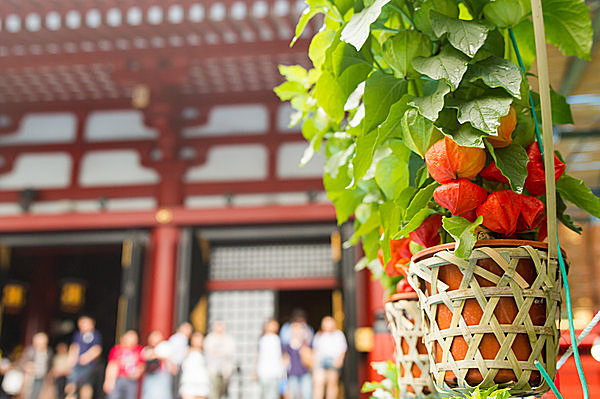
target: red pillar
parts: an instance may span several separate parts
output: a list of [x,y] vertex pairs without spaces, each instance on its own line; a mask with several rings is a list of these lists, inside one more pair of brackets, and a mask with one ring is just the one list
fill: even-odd
[[169,225],[160,225],[152,230],[152,236],[150,252],[150,261],[148,264],[150,276],[148,289],[147,314],[146,331],[160,330],[167,338],[172,332],[175,292],[175,277],[177,246],[180,232],[177,227]]

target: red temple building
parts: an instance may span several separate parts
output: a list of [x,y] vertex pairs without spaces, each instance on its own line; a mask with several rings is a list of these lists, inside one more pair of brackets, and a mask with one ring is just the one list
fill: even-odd
[[[231,397],[258,398],[258,388],[252,382],[255,346],[266,318],[274,316],[284,322],[295,308],[304,309],[313,328],[326,314],[332,314],[346,333],[350,347],[343,375],[345,398],[358,398],[361,384],[368,376],[368,361],[390,350],[384,334],[376,331],[375,352],[365,353],[372,343],[354,341],[357,328],[374,325],[376,310],[382,308],[381,293],[364,272],[356,273],[353,268],[360,254],[353,248],[343,248],[342,243],[352,234],[350,225],[337,226],[334,209],[325,196],[321,180],[323,159],[318,156],[302,169],[298,165],[306,144],[298,128],[287,128],[290,109],[276,98],[272,88],[281,82],[278,64],[310,65],[307,55],[310,37],[319,27],[315,21],[293,48],[289,47],[295,24],[305,5],[301,0],[5,0],[0,2],[0,289],[0,349],[7,354],[30,340],[35,331],[47,331],[53,344],[69,338],[82,311],[95,317],[107,350],[121,333],[130,328],[139,330],[142,337],[155,328],[169,335],[177,324],[188,319],[203,332],[216,320],[223,320],[238,344],[238,371],[232,383]],[[553,53],[555,88],[563,81],[571,85],[565,94],[592,96],[598,104],[575,96],[574,113],[587,135],[569,131],[559,146],[569,156],[579,156],[591,147],[572,144],[594,142],[597,157],[600,153],[598,110],[600,83],[592,68],[579,67]],[[598,310],[598,282],[582,281],[581,306]],[[598,167],[582,168],[579,173],[593,186],[598,188]],[[592,255],[585,273],[599,269]],[[586,229],[595,229],[593,222],[586,222]]]

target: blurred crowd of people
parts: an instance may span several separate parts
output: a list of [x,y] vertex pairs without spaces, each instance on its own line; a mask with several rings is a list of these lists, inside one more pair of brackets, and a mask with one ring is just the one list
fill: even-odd
[[[0,358],[0,399],[12,398],[27,399],[93,399],[94,388],[100,382],[107,399],[218,399],[227,397],[229,382],[235,370],[235,341],[225,330],[224,323],[216,320],[206,338],[201,332],[194,332],[191,323],[183,323],[167,340],[160,331],[153,331],[147,336],[147,346],[140,346],[138,333],[132,330],[125,332],[109,353],[105,368],[101,359],[103,349],[101,336],[92,317],[83,316],[78,319],[76,331],[69,346],[64,343],[57,344],[54,351],[50,348],[48,336],[43,332],[35,333],[31,342],[15,360]],[[296,311],[280,330],[278,320],[272,319],[267,321],[258,343],[254,375],[260,384],[260,399],[337,399],[339,378],[347,346],[344,334],[336,328],[336,321],[330,315],[323,318],[320,330],[315,334],[302,311]]]
[[269,320],[265,325],[263,334],[259,341],[258,348],[256,371],[261,391],[260,399],[277,399],[281,397],[288,399],[337,399],[338,393],[339,379],[347,349],[347,342],[343,332],[337,329],[335,320],[331,316],[327,316],[322,319],[320,330],[315,334],[313,330],[307,323],[303,312],[297,311],[290,322],[285,323],[279,332],[279,323],[273,319]]

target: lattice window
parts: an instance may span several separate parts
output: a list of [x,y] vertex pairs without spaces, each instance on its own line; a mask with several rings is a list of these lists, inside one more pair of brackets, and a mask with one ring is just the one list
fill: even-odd
[[259,338],[262,332],[263,325],[266,320],[274,315],[275,309],[275,293],[271,291],[225,291],[225,292],[212,292],[209,297],[209,317],[210,325],[217,320],[223,321],[226,327],[226,331],[233,337],[236,343],[236,363],[240,368],[240,373],[234,373],[229,388],[229,398],[259,399],[259,386],[253,379],[256,351]]
[[211,253],[211,265],[210,278],[215,280],[266,279],[321,277],[329,277],[336,276],[335,264],[332,260],[330,246],[326,244],[299,244],[295,245],[276,245],[221,247],[214,248]]

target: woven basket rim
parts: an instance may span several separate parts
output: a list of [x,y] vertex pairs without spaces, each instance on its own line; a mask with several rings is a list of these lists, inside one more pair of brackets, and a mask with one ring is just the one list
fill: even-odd
[[[529,240],[507,239],[491,239],[487,240],[478,240],[475,245],[474,248],[485,246],[490,247],[509,247],[530,246],[539,249],[547,250],[548,246],[547,242]],[[452,242],[453,243],[442,244],[423,249],[412,256],[411,261],[415,263],[434,253],[446,250],[453,250],[456,243]]]
[[411,292],[409,293],[396,293],[391,295],[385,299],[384,303],[388,303],[395,302],[401,300],[413,300],[417,301],[418,299],[418,294],[415,292]]

